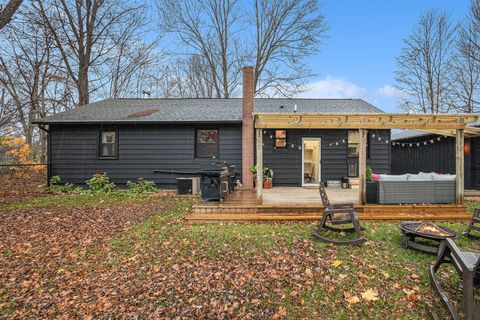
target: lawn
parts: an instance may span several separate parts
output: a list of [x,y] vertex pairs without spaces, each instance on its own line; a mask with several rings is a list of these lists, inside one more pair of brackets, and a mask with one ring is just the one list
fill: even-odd
[[[336,247],[316,242],[310,235],[315,225],[311,223],[226,224],[191,225],[183,220],[194,200],[161,193],[142,197],[117,193],[110,195],[79,195],[39,197],[4,205],[0,209],[0,318],[120,318],[233,319],[430,319],[432,312],[442,315],[443,310],[429,286],[427,271],[435,256],[402,248],[398,229],[391,223],[365,223],[367,243],[360,247]],[[446,269],[449,291],[459,294],[453,271]],[[459,243],[464,248],[480,250],[480,243],[460,238]],[[444,224],[458,231],[465,228],[466,222]]]

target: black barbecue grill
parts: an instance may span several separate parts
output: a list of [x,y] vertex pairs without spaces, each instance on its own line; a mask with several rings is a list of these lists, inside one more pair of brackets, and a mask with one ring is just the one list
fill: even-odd
[[234,165],[229,165],[224,162],[216,162],[209,165],[216,168],[215,169],[211,169],[195,171],[184,171],[162,170],[155,170],[154,173],[162,173],[182,175],[195,175],[200,176],[200,183],[201,199],[206,202],[211,201],[223,201],[223,198],[229,193],[234,191],[235,181],[237,175]]

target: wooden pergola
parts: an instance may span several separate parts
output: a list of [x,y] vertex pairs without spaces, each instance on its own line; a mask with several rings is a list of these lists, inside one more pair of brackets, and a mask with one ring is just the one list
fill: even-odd
[[[464,192],[464,138],[480,134],[480,128],[468,127],[468,124],[476,122],[479,116],[475,114],[356,114],[322,114],[300,113],[254,113],[254,117],[256,132],[256,153],[257,181],[263,181],[263,129],[354,129],[359,130],[360,141],[359,150],[359,202],[364,205],[365,201],[367,131],[371,129],[410,129],[448,136],[454,136],[456,140],[456,204],[462,204]],[[257,199],[261,202],[263,190],[262,183],[257,183]]]

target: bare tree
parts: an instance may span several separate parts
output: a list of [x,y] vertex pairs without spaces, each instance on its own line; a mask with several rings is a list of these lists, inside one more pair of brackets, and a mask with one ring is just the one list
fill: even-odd
[[106,60],[111,59],[110,53],[115,47],[114,34],[122,31],[122,27],[135,13],[139,6],[127,0],[77,0],[73,1],[59,0],[50,0],[46,1],[36,0],[35,7],[43,18],[43,22],[52,34],[55,43],[61,54],[65,66],[70,78],[74,81],[78,94],[78,105],[88,104],[90,100],[90,95],[93,90],[91,82],[91,68],[103,64]]
[[115,44],[110,53],[111,58],[101,65],[95,67],[95,73],[99,79],[105,78],[105,83],[100,86],[104,94],[99,94],[105,98],[136,97],[144,88],[138,89],[135,84],[138,77],[144,76],[144,71],[154,67],[156,61],[164,59],[165,53],[159,49],[159,37],[152,36],[150,28],[150,20],[147,14],[147,8],[143,6],[137,9],[124,24],[122,24],[117,32],[111,34],[111,40]]
[[[18,129],[25,138],[26,142],[33,148],[35,153],[41,161],[45,161],[46,139],[44,132],[40,132],[32,122],[43,118],[48,114],[64,110],[71,100],[69,82],[56,52],[52,36],[48,29],[42,28],[33,17],[34,12],[26,9],[18,14],[23,19],[15,24],[9,24],[4,30],[2,41],[4,45],[0,50],[0,83],[8,95],[9,100],[14,108],[14,113],[10,116],[11,121],[10,126]],[[38,148],[34,148],[36,145],[36,135],[38,135]]]
[[2,87],[4,88],[0,88],[0,136],[11,123],[14,113],[14,108],[13,108],[11,100],[7,92],[6,88]]
[[470,11],[467,17],[467,20],[460,30],[460,34],[457,45],[457,49],[451,63],[453,95],[453,107],[460,112],[470,113],[480,111],[480,0],[473,0],[470,7]]
[[231,97],[238,85],[240,72],[245,54],[240,45],[239,29],[240,13],[237,0],[166,0],[157,2],[161,16],[161,25],[168,31],[177,34],[180,41],[191,53],[201,56],[208,65],[211,76],[211,82],[214,88],[214,96],[225,98]]
[[325,19],[319,10],[316,0],[255,0],[255,11],[252,23],[255,27],[254,55],[255,81],[256,94],[290,96],[302,90],[303,80],[312,75],[303,62],[304,58],[319,51],[321,41],[328,29]]
[[9,0],[4,7],[0,4],[0,29],[1,29],[7,25],[11,20],[13,16],[20,6],[23,1],[24,0]]
[[255,86],[257,95],[274,95],[291,96],[300,90],[304,80],[312,74],[303,62],[305,57],[318,51],[320,43],[327,29],[324,17],[320,12],[316,0],[255,0],[253,8],[243,8],[238,0],[169,0],[157,2],[162,18],[162,24],[166,30],[175,34],[186,49],[184,53],[198,55],[209,66],[210,82],[214,89],[214,96],[227,98],[234,95],[239,82],[241,67],[248,61],[253,62],[255,69]]
[[397,59],[397,70],[395,74],[397,88],[402,94],[400,107],[410,112],[431,113],[448,112],[452,104],[451,97],[452,90],[448,65],[452,56],[457,26],[453,25],[447,13],[435,10],[431,10],[422,15],[409,36],[404,41],[405,45]]

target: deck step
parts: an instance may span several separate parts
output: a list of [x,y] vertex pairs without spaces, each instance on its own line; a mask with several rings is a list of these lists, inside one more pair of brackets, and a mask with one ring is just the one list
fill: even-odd
[[[281,213],[308,214],[320,214],[323,206],[307,205],[303,206],[273,205],[224,205],[220,204],[218,205],[194,205],[192,208],[192,213],[197,214],[266,214],[273,213],[277,214]],[[440,212],[447,212],[452,214],[463,213],[467,211],[465,205],[450,205],[372,205],[356,206],[356,210],[358,213],[381,214],[397,214],[410,213],[433,214]]]
[[[217,213],[215,214],[191,214],[186,219],[190,222],[220,222],[257,221],[317,221],[321,218],[321,214],[287,214],[283,213],[255,214],[239,214]],[[391,221],[414,220],[427,220],[431,221],[440,220],[467,220],[471,219],[471,214],[465,212],[456,214],[448,213],[426,214],[358,214],[361,221]]]

